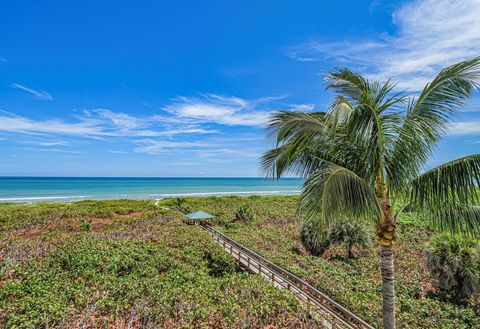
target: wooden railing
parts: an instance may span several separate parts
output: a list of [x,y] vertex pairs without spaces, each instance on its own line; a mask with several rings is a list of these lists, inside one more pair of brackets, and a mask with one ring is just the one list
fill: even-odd
[[298,298],[308,302],[315,306],[322,319],[323,324],[328,328],[350,328],[373,329],[373,327],[320,291],[308,283],[244,246],[215,229],[207,223],[202,225],[216,241],[222,245],[225,250],[238,260],[239,264],[252,272],[260,274],[271,280],[275,285],[292,291]]

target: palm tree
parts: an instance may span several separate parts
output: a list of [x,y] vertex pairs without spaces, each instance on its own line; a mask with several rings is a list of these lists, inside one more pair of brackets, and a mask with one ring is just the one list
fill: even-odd
[[420,216],[442,230],[475,234],[480,233],[480,210],[474,206],[478,201],[480,181],[480,154],[471,155],[449,162],[425,172],[425,165],[460,107],[464,105],[478,86],[480,79],[480,56],[445,68],[417,95],[409,95],[404,92],[395,93],[395,85],[390,82],[373,82],[346,68],[340,68],[326,75],[327,89],[332,90],[336,96],[327,112],[306,113],[281,111],[274,114],[268,126],[270,133],[275,136],[276,146],[262,156],[262,166],[269,176],[279,178],[287,173],[299,175],[305,178],[299,208],[306,221],[313,221],[325,229],[340,219],[347,218],[353,220],[368,219],[375,224],[380,246],[383,302],[383,328],[395,328],[394,259],[394,248],[397,220],[405,207],[413,207]]

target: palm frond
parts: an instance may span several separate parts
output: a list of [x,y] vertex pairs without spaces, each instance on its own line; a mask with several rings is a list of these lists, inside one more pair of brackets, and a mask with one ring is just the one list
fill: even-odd
[[276,138],[277,145],[282,142],[295,137],[308,138],[315,134],[324,133],[325,129],[325,124],[323,120],[325,113],[321,112],[311,113],[295,112],[283,111],[279,111],[273,114],[267,126],[267,130],[270,135],[274,135]]
[[363,150],[356,148],[354,144],[342,139],[337,139],[333,140],[324,135],[319,134],[306,138],[291,138],[286,142],[268,151],[261,157],[260,162],[261,167],[264,173],[269,177],[279,178],[287,173],[303,177],[307,177],[326,162],[327,163],[345,167],[362,177],[366,178],[369,171],[368,163],[363,160]]
[[455,204],[441,204],[433,209],[420,209],[418,214],[433,226],[442,231],[448,231],[452,233],[458,233],[472,235],[476,237],[480,237],[480,206],[471,206]]
[[314,220],[318,221],[327,228],[333,221],[345,218],[360,218],[365,219],[380,218],[380,210],[375,196],[370,186],[360,177],[353,172],[344,167],[332,164],[326,164],[319,168],[304,182],[299,211],[304,215],[307,220]]
[[331,72],[327,79],[328,83],[327,88],[334,90],[339,94],[333,103],[327,117],[327,126],[333,136],[332,130],[348,135],[348,139],[353,141],[364,149],[365,153],[364,160],[369,163],[373,174],[383,177],[384,169],[385,156],[392,153],[398,133],[398,126],[402,125],[403,119],[398,106],[406,101],[406,96],[403,92],[393,93],[395,85],[388,81],[384,83],[376,82],[370,82],[357,73],[345,68]]
[[460,106],[463,106],[470,97],[475,88],[478,88],[478,82],[480,78],[480,56],[475,58],[457,63],[444,69],[435,77],[433,81],[426,86],[418,98],[409,109],[409,114],[422,117],[431,128],[429,132],[433,136],[438,134],[440,130],[444,129],[455,112]]
[[310,172],[316,167],[321,165],[325,158],[332,160],[330,155],[326,153],[322,155],[324,157],[314,156],[307,146],[292,141],[291,142],[272,149],[268,151],[261,157],[260,162],[261,167],[266,176],[279,179],[279,178],[288,173],[306,178]]
[[437,167],[421,175],[412,181],[411,194],[411,202],[418,207],[423,208],[434,209],[440,205],[457,203],[464,205],[475,205],[479,202],[480,172],[480,154],[476,154],[454,160]]
[[386,160],[386,170],[393,187],[401,190],[406,188],[409,181],[418,176],[420,169],[430,157],[435,146],[455,116],[457,110],[467,102],[478,85],[480,78],[480,56],[450,66],[442,70],[423,90],[417,99],[410,99],[406,115],[396,134],[398,135],[393,150]]
[[344,135],[339,138],[332,138],[325,127],[326,115],[322,112],[314,113],[284,112],[278,112],[273,115],[268,128],[271,134],[276,135],[276,146],[261,157],[261,169],[269,176],[279,178],[286,173],[290,173],[306,177],[325,162],[332,163],[349,169],[364,177],[368,171],[368,162],[363,161],[364,150],[359,149],[353,142],[348,140]]
[[354,107],[358,104],[362,103],[365,96],[368,92],[370,88],[368,80],[359,74],[347,68],[336,68],[336,70],[328,73],[328,75],[324,78],[327,82],[327,89],[332,89],[337,93],[345,97]]
[[326,126],[331,136],[334,137],[337,132],[339,127],[345,124],[350,116],[354,110],[353,107],[348,100],[344,97],[339,95],[335,97],[326,115]]
[[412,181],[411,188],[410,202],[419,213],[437,228],[454,232],[470,233],[476,235],[480,235],[480,193],[479,189],[480,179],[480,154],[475,154],[448,162],[429,171],[423,174],[416,179]]
[[309,113],[280,111],[273,114],[267,127],[269,134],[275,136],[276,147],[266,152],[262,157],[260,161],[262,170],[269,176],[279,178],[285,173],[289,172],[303,176],[309,173],[312,166],[319,165],[322,159],[327,158],[332,161],[332,157],[326,152],[319,157],[312,157],[310,144],[312,139],[323,134],[325,130],[325,126],[322,120],[324,113]]

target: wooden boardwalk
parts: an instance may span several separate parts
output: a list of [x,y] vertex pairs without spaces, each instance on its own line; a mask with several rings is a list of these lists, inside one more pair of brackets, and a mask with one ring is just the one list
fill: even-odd
[[290,290],[296,297],[303,301],[309,302],[314,308],[322,323],[325,328],[352,328],[372,329],[374,328],[358,317],[306,282],[289,272],[278,266],[218,231],[208,224],[204,224],[203,227],[220,245],[238,261],[240,265],[253,273],[260,274],[271,282],[277,287]]

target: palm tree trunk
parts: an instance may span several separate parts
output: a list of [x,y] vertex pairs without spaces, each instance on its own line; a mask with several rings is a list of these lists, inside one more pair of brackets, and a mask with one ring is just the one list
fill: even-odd
[[394,260],[393,249],[391,245],[381,245],[381,267],[382,281],[383,303],[383,325],[384,329],[395,329],[395,302],[394,279]]

